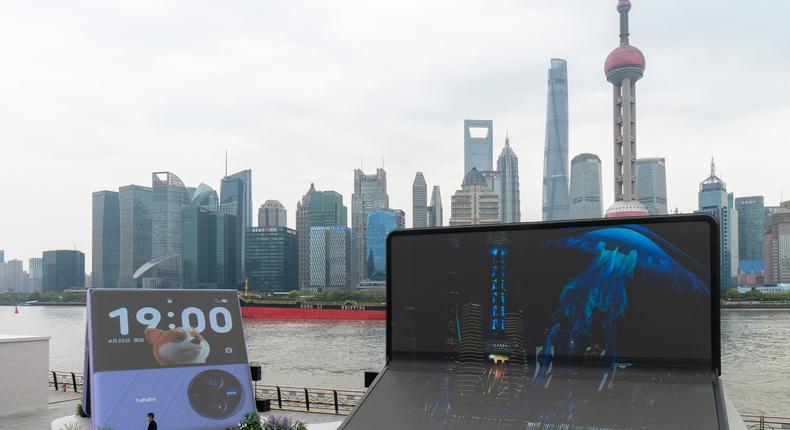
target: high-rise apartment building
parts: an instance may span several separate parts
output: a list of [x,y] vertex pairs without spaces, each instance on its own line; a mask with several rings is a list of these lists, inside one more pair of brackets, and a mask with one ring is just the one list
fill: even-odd
[[347,208],[343,203],[342,195],[334,191],[317,191],[311,182],[309,190],[297,204],[296,216],[298,247],[298,277],[299,289],[309,289],[310,281],[310,227],[316,227],[347,226]]
[[350,289],[355,282],[351,275],[351,232],[349,228],[344,226],[331,226],[329,227],[311,227],[309,232],[310,280],[308,290],[319,292],[346,289]]
[[23,264],[22,260],[12,259],[6,262],[0,262],[0,291],[21,292],[28,292],[25,283],[25,273],[23,269]]
[[645,57],[639,49],[629,43],[629,13],[631,6],[630,0],[619,0],[617,6],[620,17],[620,45],[608,55],[604,66],[606,77],[613,87],[614,200],[613,204],[606,211],[606,217],[627,217],[648,215],[647,211],[637,199],[635,186],[637,181],[636,170],[636,107],[635,94],[636,82],[643,77],[645,66]]
[[450,226],[455,226],[498,223],[502,221],[499,216],[499,194],[490,188],[484,176],[474,168],[465,175],[461,189],[454,194],[451,199],[451,215],[449,223]]
[[763,242],[763,252],[765,264],[765,281],[767,284],[790,283],[790,209],[786,208],[782,205],[774,211],[771,218],[771,222],[764,235]]
[[259,207],[258,214],[258,227],[287,227],[287,213],[285,208],[282,203],[276,200],[267,200],[264,204]]
[[493,120],[464,120],[464,175],[474,167],[479,171],[493,171]]
[[567,62],[562,59],[552,59],[550,68],[548,72],[548,96],[544,156],[543,181],[543,221],[568,219],[569,207],[568,154],[569,150],[568,135],[569,124],[568,103]]
[[119,288],[120,252],[120,220],[119,193],[114,191],[98,191],[93,193],[92,198],[92,278],[93,288]]
[[637,200],[643,205],[650,215],[663,215],[668,213],[667,202],[666,171],[665,158],[652,157],[654,158],[641,158],[636,160],[636,192]]
[[42,292],[43,272],[43,258],[29,258],[28,268],[29,274],[29,292]]
[[506,223],[511,223],[520,222],[521,218],[520,207],[520,194],[519,183],[518,158],[510,145],[509,137],[506,134],[505,145],[497,160],[497,168],[499,185],[497,191],[500,197],[500,214],[501,222]]
[[739,256],[741,261],[763,261],[763,236],[766,230],[764,196],[748,196],[734,199],[735,208],[738,214]]
[[570,197],[569,218],[574,219],[600,218],[602,214],[601,160],[596,154],[583,153],[574,157],[571,162],[570,191]]
[[405,213],[401,210],[388,209],[388,210],[374,211],[368,214],[366,243],[367,249],[366,251],[367,267],[366,279],[374,281],[386,281],[386,239],[388,234],[397,229],[401,229],[405,228]]
[[412,185],[412,227],[417,228],[428,227],[427,199],[427,185],[422,172],[417,172]]
[[367,273],[366,264],[366,231],[367,215],[371,212],[389,208],[389,198],[387,192],[386,171],[380,167],[375,174],[365,174],[361,169],[354,169],[354,192],[352,196],[352,274],[355,286],[361,282]]
[[220,190],[220,203],[224,205],[232,203],[236,203],[236,233],[237,237],[235,242],[238,248],[236,254],[241,257],[236,260],[236,279],[241,282],[245,273],[244,260],[244,244],[247,230],[252,226],[252,198],[251,189],[252,183],[251,170],[247,169],[222,178]]
[[711,160],[711,175],[701,183],[698,195],[699,207],[697,213],[708,213],[718,219],[720,231],[721,285],[725,289],[737,286],[738,264],[739,260],[738,229],[738,212],[729,206],[729,197],[726,190],[726,184],[715,173],[715,164]]
[[69,289],[85,289],[85,257],[84,253],[74,250],[53,250],[43,252],[42,271],[42,290],[45,292],[60,292]]
[[432,191],[430,204],[427,209],[428,219],[428,227],[439,227],[443,226],[443,211],[441,193],[439,185],[433,187]]
[[257,227],[248,230],[245,247],[246,265],[248,286],[251,291],[258,292],[286,292],[298,289],[298,248],[297,231],[284,227]]
[[119,188],[120,247],[119,258],[119,287],[124,288],[136,288],[141,287],[133,281],[133,275],[137,269],[152,259],[152,209],[153,203],[152,188],[136,185],[130,185]]

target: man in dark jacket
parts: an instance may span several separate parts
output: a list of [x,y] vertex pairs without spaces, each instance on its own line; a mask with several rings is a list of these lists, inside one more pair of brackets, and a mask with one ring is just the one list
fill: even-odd
[[148,430],[157,430],[157,424],[155,420],[154,419],[154,413],[150,412],[147,414],[147,418],[149,422],[147,429]]

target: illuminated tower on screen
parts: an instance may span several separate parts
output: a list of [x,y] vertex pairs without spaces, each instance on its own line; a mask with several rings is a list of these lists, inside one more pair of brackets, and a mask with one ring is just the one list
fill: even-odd
[[614,203],[606,210],[606,218],[618,217],[645,216],[649,213],[635,197],[636,183],[636,121],[635,114],[636,108],[635,95],[636,83],[643,75],[645,68],[645,57],[639,49],[629,44],[628,12],[632,9],[630,0],[619,0],[617,6],[620,17],[620,45],[609,54],[605,62],[606,79],[613,85],[614,175]]
[[490,331],[489,339],[486,343],[486,353],[489,360],[495,363],[502,363],[507,362],[512,351],[512,345],[506,334],[505,282],[506,264],[506,258],[509,242],[506,236],[501,232],[492,234],[488,239],[492,259],[490,292],[491,296]]

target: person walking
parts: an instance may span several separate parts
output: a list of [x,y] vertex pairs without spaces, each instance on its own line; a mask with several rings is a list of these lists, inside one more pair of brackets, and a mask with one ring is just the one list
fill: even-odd
[[147,430],[157,430],[157,424],[154,418],[154,413],[150,412],[147,415],[148,425]]

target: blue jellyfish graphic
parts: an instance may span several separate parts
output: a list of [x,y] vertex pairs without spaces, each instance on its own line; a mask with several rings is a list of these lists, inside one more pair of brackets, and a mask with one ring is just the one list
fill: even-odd
[[[592,260],[583,272],[568,280],[560,294],[558,307],[551,316],[545,341],[539,351],[535,382],[549,386],[555,353],[562,350],[563,364],[568,364],[576,357],[595,358],[606,363],[600,386],[602,390],[610,369],[614,373],[617,352],[615,323],[623,317],[628,306],[626,286],[638,269],[663,281],[652,284],[658,288],[667,288],[674,293],[710,294],[710,285],[701,278],[704,271],[698,263],[671,243],[643,227],[636,225],[628,225],[620,227],[604,228],[545,243],[545,247],[560,250],[567,250],[593,256]],[[593,327],[602,333],[602,344],[591,344]]]

